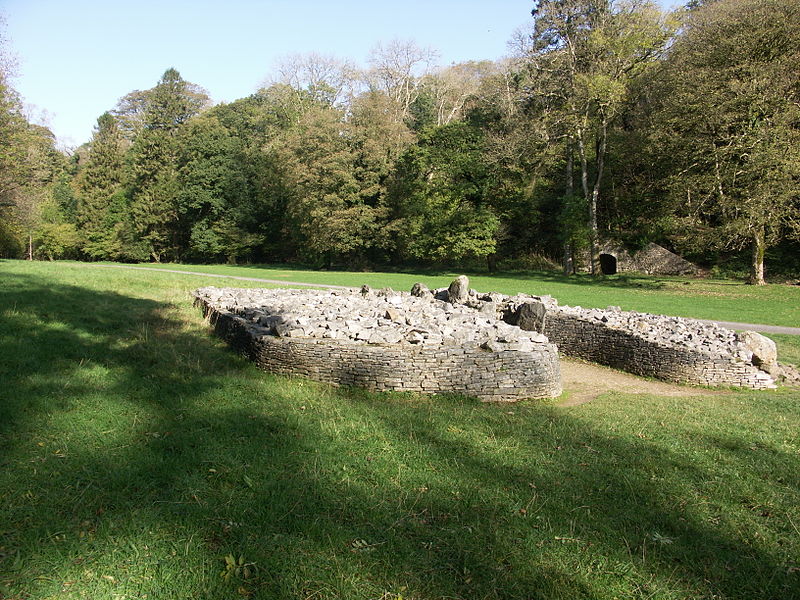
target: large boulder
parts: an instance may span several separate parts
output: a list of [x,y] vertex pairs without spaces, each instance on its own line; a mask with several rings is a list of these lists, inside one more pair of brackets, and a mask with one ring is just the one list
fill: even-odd
[[777,353],[777,348],[774,341],[754,331],[745,331],[736,334],[737,341],[744,346],[748,351],[752,352],[752,363],[763,371],[770,373],[777,373],[778,368]]
[[464,304],[469,297],[469,281],[468,277],[464,275],[460,275],[452,282],[448,288],[448,302],[455,304]]
[[534,331],[540,333],[544,333],[545,329],[546,312],[547,312],[545,305],[540,302],[526,302],[519,307],[517,315],[516,324],[520,329],[528,331]]

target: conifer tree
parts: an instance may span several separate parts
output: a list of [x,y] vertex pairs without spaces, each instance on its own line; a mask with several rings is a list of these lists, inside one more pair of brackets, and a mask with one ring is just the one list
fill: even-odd
[[148,92],[142,130],[135,139],[132,149],[132,196],[131,211],[138,234],[146,245],[151,258],[157,262],[165,258],[179,259],[178,198],[178,133],[181,127],[207,103],[207,97],[198,87],[183,80],[177,70],[171,68],[166,71],[157,85]]
[[124,259],[128,253],[125,242],[125,234],[129,224],[128,203],[123,191],[124,161],[123,137],[116,120],[110,113],[104,113],[98,119],[91,144],[86,165],[79,174],[76,182],[79,193],[78,221],[83,238],[82,248],[85,254],[94,259]]

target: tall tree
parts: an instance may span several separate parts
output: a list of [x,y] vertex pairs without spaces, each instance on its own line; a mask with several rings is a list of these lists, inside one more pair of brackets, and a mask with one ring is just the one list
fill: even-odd
[[[597,245],[599,235],[598,209],[609,149],[609,130],[628,98],[632,81],[665,50],[674,30],[671,23],[651,0],[540,0],[533,11],[535,20],[533,34],[528,47],[529,65],[534,72],[532,101],[541,105],[542,114],[550,121],[554,136],[563,140],[568,165],[572,165],[572,154],[576,154],[580,170],[580,185],[587,211],[591,273],[599,272]],[[567,170],[565,198],[572,196],[571,168]]]
[[664,84],[658,89],[659,109],[655,115],[655,141],[663,147],[662,158],[672,169],[668,184],[678,213],[692,229],[692,237],[700,243],[735,248],[751,247],[751,284],[764,284],[764,257],[766,249],[788,235],[800,236],[800,194],[796,185],[800,177],[800,73],[796,67],[800,59],[800,6],[795,0],[719,0],[689,11],[683,34],[671,50],[659,80]]
[[430,72],[438,54],[429,48],[423,48],[410,41],[394,40],[387,44],[378,44],[372,51],[369,61],[371,69],[366,73],[367,83],[370,89],[384,93],[393,101],[393,116],[399,123],[408,119],[411,106],[419,95],[421,78]]
[[375,208],[364,202],[362,184],[356,176],[355,157],[351,143],[350,125],[343,120],[343,114],[336,109],[320,107],[309,110],[302,117],[300,123],[285,136],[280,154],[289,174],[293,191],[287,210],[291,224],[299,234],[301,257],[328,267],[338,260],[361,261],[372,244],[377,229]]
[[159,263],[163,258],[179,259],[180,244],[178,226],[178,192],[177,167],[178,151],[177,136],[181,127],[207,104],[208,98],[197,87],[183,80],[177,70],[171,68],[166,71],[157,85],[148,92],[143,118],[143,126],[132,146],[132,215],[140,236],[147,245],[151,258]]
[[28,137],[28,124],[22,113],[21,100],[12,85],[12,77],[14,73],[14,61],[8,47],[7,39],[4,33],[5,24],[0,15],[0,256],[14,256],[20,253],[23,245],[22,232],[20,228],[18,203],[20,199],[24,182],[24,167],[26,155],[26,141]]
[[191,120],[183,129],[179,138],[178,169],[178,192],[177,199],[183,246],[187,257],[195,260],[216,261],[223,259],[230,263],[236,263],[239,259],[248,255],[252,247],[258,242],[258,238],[245,230],[242,226],[243,215],[249,203],[250,190],[244,166],[243,143],[230,132],[212,115],[206,114]]
[[487,164],[484,159],[484,140],[481,132],[465,123],[453,123],[424,132],[417,143],[400,158],[391,190],[393,213],[392,229],[396,231],[398,249],[404,259],[438,262],[491,256],[495,251],[499,221],[489,201]]
[[429,96],[435,118],[435,125],[439,126],[448,124],[463,117],[466,104],[479,90],[484,79],[494,74],[497,66],[490,61],[470,61],[449,66],[428,75],[421,80],[422,94]]
[[303,103],[312,102],[327,106],[342,106],[352,93],[355,82],[355,68],[348,62],[332,56],[323,55],[316,53],[287,55],[279,63],[277,69],[277,75],[271,83],[283,84],[298,92],[297,101]]
[[85,164],[76,178],[76,184],[79,194],[78,212],[77,219],[83,239],[83,252],[91,258],[120,260],[130,258],[147,258],[132,252],[136,245],[131,243],[133,235],[128,201],[124,188],[124,138],[117,121],[110,113],[104,113],[98,119]]

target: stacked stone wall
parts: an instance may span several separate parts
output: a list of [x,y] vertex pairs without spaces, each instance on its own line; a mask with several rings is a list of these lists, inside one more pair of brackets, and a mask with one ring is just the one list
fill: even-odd
[[556,310],[548,312],[545,329],[545,333],[564,355],[575,357],[627,371],[637,375],[651,377],[673,382],[700,385],[745,387],[755,389],[765,389],[775,387],[772,376],[737,356],[704,352],[688,346],[670,345],[643,338],[636,332],[615,328],[602,321],[582,318],[572,314],[561,313]]
[[348,341],[297,337],[280,337],[264,333],[264,329],[233,313],[218,310],[199,297],[206,316],[213,324],[216,332],[233,347],[269,372],[302,376],[335,385],[352,385],[375,391],[393,390],[426,393],[456,393],[476,397],[484,401],[517,401],[522,399],[558,397],[561,393],[560,367],[556,347],[551,344],[537,344],[536,348],[528,351],[510,350],[493,351],[474,346],[425,346],[370,344],[361,344]]
[[778,366],[774,343],[754,332],[741,333],[689,319],[622,311],[616,306],[606,310],[561,306],[550,296],[483,294],[468,289],[468,280],[462,276],[447,288],[432,291],[417,283],[410,294],[387,289],[375,292],[364,286],[361,291],[240,290],[228,288],[202,288],[194,293],[219,334],[269,372],[301,375],[337,385],[355,385],[378,391],[391,389],[426,393],[451,392],[474,396],[491,402],[559,396],[561,389],[558,352],[640,375],[678,383],[763,389],[774,388]]

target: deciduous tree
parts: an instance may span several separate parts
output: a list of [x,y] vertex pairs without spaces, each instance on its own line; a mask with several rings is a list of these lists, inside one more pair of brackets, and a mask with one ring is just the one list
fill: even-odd
[[800,195],[797,184],[800,179],[800,44],[800,5],[793,0],[720,0],[689,11],[683,33],[675,43],[658,81],[660,108],[655,117],[655,140],[663,146],[662,156],[672,169],[668,184],[678,214],[691,229],[693,238],[702,244],[739,248],[749,245],[751,249],[751,283],[764,284],[764,257],[766,249],[788,235],[800,235]]

